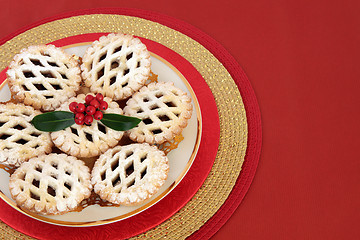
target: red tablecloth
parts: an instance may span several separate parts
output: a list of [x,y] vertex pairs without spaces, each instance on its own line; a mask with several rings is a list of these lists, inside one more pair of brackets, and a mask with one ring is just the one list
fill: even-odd
[[0,38],[32,22],[67,11],[96,7],[127,7],[144,9],[163,13],[190,23],[218,41],[232,54],[245,71],[255,91],[260,106],[262,117],[263,142],[262,153],[255,178],[244,200],[224,226],[212,237],[215,239],[359,239],[360,235],[358,224],[360,217],[358,206],[360,202],[360,179],[359,175],[360,165],[357,149],[360,142],[357,136],[360,132],[359,121],[359,84],[360,70],[357,66],[360,49],[359,45],[360,35],[358,28],[360,23],[359,1],[346,0],[341,2],[333,1],[234,1],[179,1],[175,2],[163,1],[131,1],[123,2],[106,0],[100,1],[61,1],[53,2],[36,0],[32,1],[12,1],[4,0],[2,4],[1,12]]

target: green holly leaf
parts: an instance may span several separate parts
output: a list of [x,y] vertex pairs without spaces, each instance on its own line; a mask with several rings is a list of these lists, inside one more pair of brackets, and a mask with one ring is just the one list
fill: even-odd
[[33,118],[31,122],[35,128],[41,131],[48,132],[53,132],[57,131],[62,130],[74,124],[75,122],[75,114],[71,112],[61,111],[52,111],[54,112],[49,112],[38,115]]
[[106,126],[115,130],[120,131],[125,131],[133,128],[137,126],[141,121],[141,119],[133,117],[126,116],[117,114],[104,114],[102,119],[100,121]]

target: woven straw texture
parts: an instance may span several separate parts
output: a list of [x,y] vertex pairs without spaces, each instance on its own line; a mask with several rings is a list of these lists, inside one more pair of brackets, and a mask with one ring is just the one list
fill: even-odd
[[[32,45],[46,43],[67,37],[86,33],[109,32],[121,32],[135,35],[155,41],[171,49],[181,55],[194,66],[203,77],[209,86],[214,96],[219,113],[220,123],[220,142],[218,152],[212,170],[203,185],[193,198],[178,212],[165,222],[150,230],[133,238],[134,239],[158,239],[163,238],[165,234],[168,239],[183,239],[195,232],[210,219],[227,199],[240,173],[245,156],[247,144],[247,125],[245,109],[237,86],[223,65],[203,46],[189,37],[177,31],[155,22],[136,17],[108,14],[92,14],[72,17],[49,22],[26,31],[0,46],[0,69],[4,69],[12,59],[22,48]],[[32,239],[14,230],[0,222],[0,239]]]

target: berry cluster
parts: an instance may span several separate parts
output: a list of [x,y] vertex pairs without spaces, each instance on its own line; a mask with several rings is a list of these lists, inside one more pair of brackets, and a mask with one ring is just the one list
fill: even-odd
[[83,125],[84,123],[87,125],[91,125],[91,124],[95,118],[95,120],[100,120],[103,118],[103,114],[100,110],[105,110],[109,107],[107,102],[103,100],[104,96],[100,93],[98,93],[95,97],[92,95],[88,94],[85,98],[85,104],[83,103],[72,102],[69,104],[69,108],[71,112],[75,113],[75,123],[79,125]]

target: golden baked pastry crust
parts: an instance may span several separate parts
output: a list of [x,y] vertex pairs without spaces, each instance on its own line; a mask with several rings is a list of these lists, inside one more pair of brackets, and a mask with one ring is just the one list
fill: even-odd
[[187,126],[188,122],[192,115],[192,109],[191,99],[185,92],[178,88],[171,82],[161,82],[157,83],[151,83],[147,86],[143,87],[128,100],[124,109],[125,116],[126,115],[142,119],[138,126],[127,131],[128,135],[133,141],[140,142],[146,142],[150,144],[160,144],[166,141],[169,141],[179,134]]
[[54,110],[71,97],[75,96],[75,92],[79,89],[81,80],[79,63],[63,50],[52,45],[38,45],[22,49],[20,53],[16,55],[10,64],[7,73],[9,87],[14,96],[17,101],[22,102],[26,105],[30,105],[37,109],[48,111]]
[[113,33],[106,36],[102,36],[89,47],[83,57],[81,66],[82,76],[85,81],[85,85],[90,88],[91,92],[100,93],[115,100],[119,100],[127,98],[144,85],[150,74],[150,68],[151,64],[150,59],[150,55],[145,45],[139,39],[127,34],[118,33],[116,34]]
[[11,176],[9,182],[10,192],[13,198],[20,207],[39,214],[50,215],[55,215],[62,214],[74,210],[82,200],[89,197],[91,193],[92,187],[90,180],[90,171],[83,161],[79,160],[74,157],[63,154],[50,154],[31,159],[27,162],[23,163]]
[[[118,144],[125,132],[114,130],[105,126],[99,121],[94,120],[90,126],[74,124],[66,129],[51,133],[51,137],[56,147],[68,154],[77,157],[91,157],[98,156],[110,148]],[[106,97],[104,99],[108,104],[108,109],[103,112],[108,113],[122,114],[123,112],[116,102],[110,101],[112,100]],[[80,103],[85,101],[85,94],[81,94],[76,97],[70,99],[66,102],[57,110],[68,111],[69,104],[74,101]]]
[[169,169],[168,159],[162,151],[155,146],[151,146],[146,143],[141,144],[136,143],[128,145],[115,147],[102,154],[96,162],[92,171],[92,183],[94,186],[94,191],[103,199],[115,204],[125,205],[129,206],[138,205],[144,202],[154,195],[166,181]]
[[53,144],[50,137],[50,134],[46,132],[42,132],[36,129],[31,123],[32,118],[42,112],[32,109],[32,107],[21,104],[8,103],[0,105],[0,163],[3,164],[13,166],[17,166],[33,157],[51,152]]

